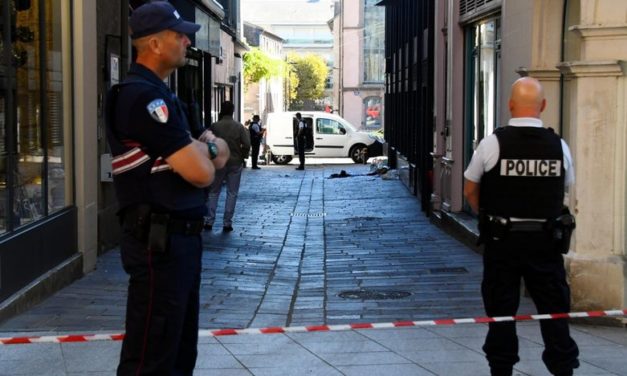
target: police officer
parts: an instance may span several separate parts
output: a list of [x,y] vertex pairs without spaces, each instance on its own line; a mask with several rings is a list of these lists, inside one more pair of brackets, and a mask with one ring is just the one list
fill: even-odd
[[299,158],[299,165],[295,170],[304,170],[305,160],[306,135],[306,124],[302,121],[302,117],[299,112],[295,114],[298,125],[297,126],[297,146]]
[[257,164],[258,164],[259,154],[260,149],[261,141],[263,137],[263,130],[261,126],[260,116],[254,115],[251,123],[249,127],[250,138],[251,144],[251,149],[252,169],[260,169]]
[[[499,128],[479,144],[465,173],[464,195],[473,210],[480,213],[480,237],[485,244],[482,294],[486,313],[490,316],[511,316],[516,314],[520,298],[520,279],[523,279],[539,313],[564,313],[570,311],[570,290],[567,284],[562,254],[552,234],[556,218],[563,213],[564,188],[574,182],[572,159],[567,144],[549,128],[544,128],[540,116],[546,105],[541,84],[535,78],[525,77],[513,83],[509,105],[512,117],[506,127]],[[556,376],[573,375],[573,369],[578,367],[578,347],[569,334],[568,322],[564,319],[540,321],[545,348],[542,358],[549,371]],[[514,322],[491,323],[483,348],[493,376],[511,375],[514,364],[518,362],[518,341]]]
[[106,111],[107,137],[113,156],[113,173],[122,224],[121,255],[123,266],[130,277],[129,281],[125,333],[117,375],[192,375],[197,353],[202,220],[206,210],[203,188],[212,182],[216,168],[223,166],[229,154],[226,144],[207,131],[201,136],[207,143],[191,138],[189,125],[178,99],[163,82],[176,68],[185,66],[186,49],[191,44],[187,35],[196,32],[201,26],[183,20],[172,5],[162,1],[146,4],[134,10],[129,21],[133,44],[137,51],[137,58],[124,82],[113,87],[108,94]]

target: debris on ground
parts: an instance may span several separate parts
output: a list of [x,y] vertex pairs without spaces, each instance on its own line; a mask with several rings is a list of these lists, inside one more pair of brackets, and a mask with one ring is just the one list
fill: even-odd
[[399,178],[398,171],[394,169],[390,169],[388,165],[387,166],[388,161],[387,157],[380,157],[371,159],[370,172],[363,174],[350,174],[343,170],[338,173],[334,173],[329,176],[328,179],[341,178],[360,176],[381,176],[382,179],[387,180],[395,180]]
[[354,175],[348,174],[345,170],[341,170],[340,173],[335,173],[331,174],[328,178],[330,179],[335,178],[343,178],[352,176]]

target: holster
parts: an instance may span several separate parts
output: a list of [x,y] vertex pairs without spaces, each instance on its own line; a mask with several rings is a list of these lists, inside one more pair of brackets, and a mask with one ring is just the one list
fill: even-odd
[[129,233],[138,240],[143,242],[147,240],[150,223],[151,206],[142,204],[134,206],[124,209],[120,216],[122,229],[125,233]]
[[163,214],[153,213],[150,205],[143,204],[124,209],[121,218],[123,231],[130,234],[139,241],[147,244],[148,249],[157,252],[165,252],[167,243],[168,233],[168,223],[170,218],[168,214]]
[[555,247],[560,253],[565,254],[569,252],[572,234],[576,226],[575,218],[570,212],[568,208],[564,207],[562,210],[562,214],[554,219],[547,222],[547,228]]
[[489,240],[499,241],[505,238],[511,229],[511,223],[509,218],[488,215],[482,210],[480,210],[478,227],[479,231],[479,237],[477,245],[480,245]]

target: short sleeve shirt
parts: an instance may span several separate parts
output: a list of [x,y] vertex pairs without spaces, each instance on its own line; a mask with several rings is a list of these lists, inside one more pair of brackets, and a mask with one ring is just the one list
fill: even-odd
[[[492,134],[481,141],[474,153],[469,165],[464,173],[465,178],[475,183],[480,183],[482,177],[485,172],[489,171],[498,163],[499,157],[499,144],[496,135]],[[568,146],[564,140],[561,140],[563,155],[563,164],[565,171],[565,186],[569,186],[573,184],[575,179],[572,157]],[[509,126],[520,127],[543,127],[542,120],[535,118],[511,118],[508,124]]]

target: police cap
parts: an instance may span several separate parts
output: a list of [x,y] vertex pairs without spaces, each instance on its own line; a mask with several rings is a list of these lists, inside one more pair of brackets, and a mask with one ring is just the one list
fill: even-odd
[[183,20],[176,9],[168,1],[155,1],[157,2],[148,3],[141,6],[134,10],[129,20],[129,24],[131,31],[131,38],[135,39],[157,33],[167,29],[186,34],[191,34],[197,32],[201,26],[197,24]]

